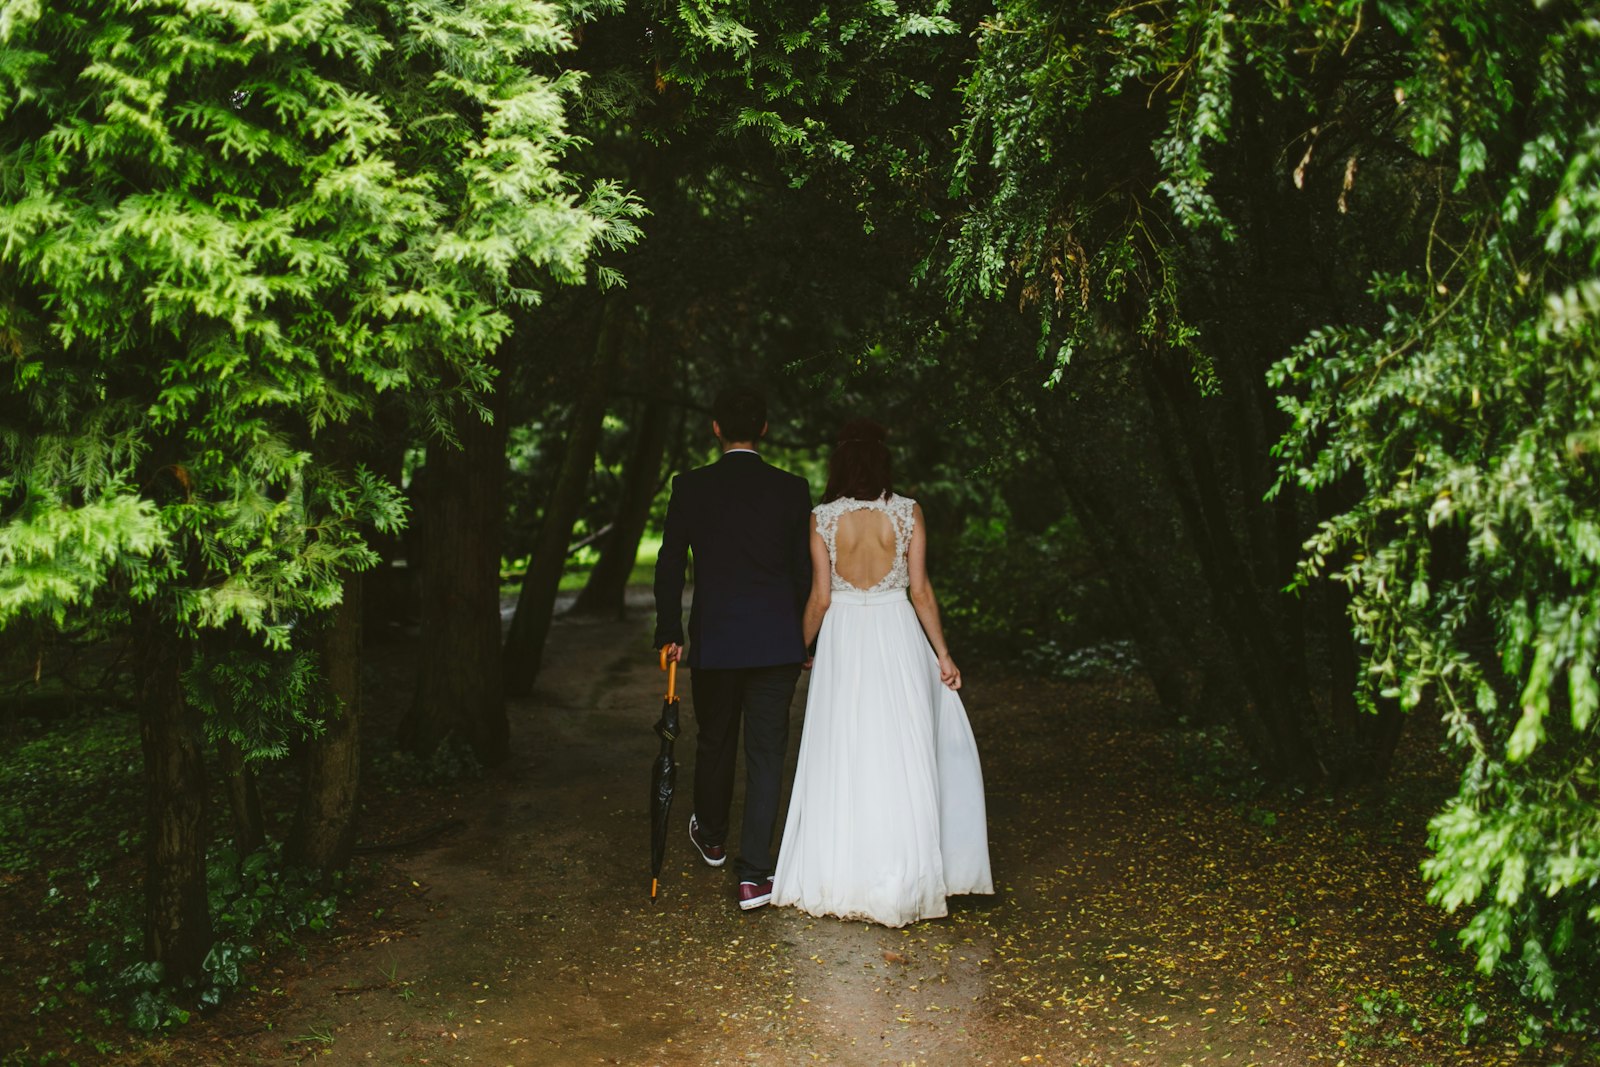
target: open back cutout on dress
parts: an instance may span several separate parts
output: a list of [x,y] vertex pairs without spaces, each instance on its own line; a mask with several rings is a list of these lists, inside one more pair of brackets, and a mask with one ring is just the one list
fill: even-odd
[[[840,498],[817,506],[814,510],[818,532],[827,547],[830,561],[831,589],[873,592],[907,587],[909,583],[908,553],[913,530],[915,500],[892,494],[887,499],[867,500]],[[852,556],[845,568],[859,578],[876,572],[882,576],[868,585],[856,584],[840,574],[839,565],[841,552]],[[860,514],[869,511],[878,515]]]

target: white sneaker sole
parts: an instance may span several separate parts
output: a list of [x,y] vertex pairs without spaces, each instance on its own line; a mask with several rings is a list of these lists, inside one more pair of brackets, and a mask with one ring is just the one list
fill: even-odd
[[713,859],[706,854],[695,840],[694,833],[697,823],[691,816],[690,829],[690,836],[691,844],[701,856],[704,863],[712,868],[719,868],[725,865],[727,861],[726,853],[721,859]]
[[742,899],[738,901],[740,909],[746,911],[755,909],[770,904],[773,895],[770,892],[761,896],[748,899]]

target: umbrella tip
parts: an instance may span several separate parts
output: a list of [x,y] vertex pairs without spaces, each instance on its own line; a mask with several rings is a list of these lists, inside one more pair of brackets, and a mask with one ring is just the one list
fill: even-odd
[[655,878],[652,879],[651,894],[652,901],[657,898],[659,880]]

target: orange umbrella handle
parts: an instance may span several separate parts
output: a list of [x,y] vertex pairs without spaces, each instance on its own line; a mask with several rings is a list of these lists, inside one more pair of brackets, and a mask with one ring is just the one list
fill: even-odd
[[675,691],[676,683],[677,661],[668,659],[667,649],[663,647],[660,651],[660,668],[668,672],[668,687],[665,699],[668,703],[676,702],[678,698]]

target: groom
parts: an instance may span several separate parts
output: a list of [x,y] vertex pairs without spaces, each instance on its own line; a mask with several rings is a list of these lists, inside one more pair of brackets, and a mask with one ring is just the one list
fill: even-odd
[[[723,449],[720,461],[674,478],[655,574],[656,629],[653,644],[690,667],[693,709],[697,727],[694,808],[688,828],[691,840],[708,866],[724,865],[741,719],[745,733],[746,785],[737,870],[739,907],[747,911],[771,902],[773,868],[772,839],[779,807],[790,705],[804,654],[801,617],[809,586],[809,488],[805,480],[764,463],[755,448],[768,429],[764,397],[754,389],[735,387],[720,392],[713,406],[712,430]],[[688,553],[694,556],[695,580],[685,656],[681,606]]]

